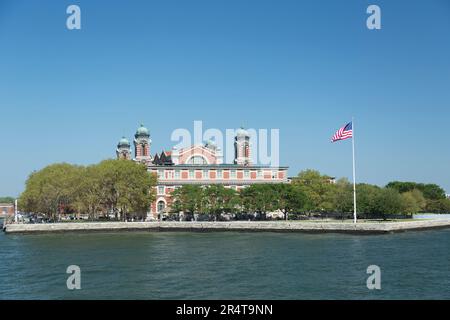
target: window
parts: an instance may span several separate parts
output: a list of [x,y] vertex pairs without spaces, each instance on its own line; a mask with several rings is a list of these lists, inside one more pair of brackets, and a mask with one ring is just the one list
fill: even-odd
[[222,170],[217,170],[217,177],[218,179],[222,179],[223,177],[223,175]]
[[160,200],[157,205],[157,209],[158,213],[162,213],[165,208],[165,204],[164,201]]
[[194,164],[199,165],[207,164],[207,163],[206,159],[202,156],[192,156],[187,162],[187,164]]
[[276,179],[277,177],[277,171],[272,171],[272,179]]
[[158,194],[160,195],[164,195],[165,188],[163,187],[165,186],[158,186]]
[[236,176],[236,170],[231,170],[231,178],[234,178],[235,180]]
[[250,173],[249,170],[244,170],[244,178],[248,179],[250,177]]
[[258,170],[257,175],[258,178],[262,178],[263,176],[263,171],[262,170]]
[[163,179],[164,177],[164,170],[160,169],[158,171],[158,179]]
[[207,179],[208,178],[209,170],[203,170],[203,178]]
[[189,170],[189,177],[190,179],[194,179],[194,170]]
[[175,179],[180,179],[180,171],[179,170],[175,170]]

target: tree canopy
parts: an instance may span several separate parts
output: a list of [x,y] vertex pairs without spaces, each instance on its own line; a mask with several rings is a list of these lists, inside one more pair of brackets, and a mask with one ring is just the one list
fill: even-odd
[[445,199],[445,190],[439,186],[435,184],[429,184],[410,182],[393,181],[387,184],[386,187],[395,189],[401,193],[407,192],[409,191],[418,190],[422,192],[425,199],[434,200]]
[[63,213],[86,213],[93,219],[103,216],[108,217],[110,213],[124,221],[131,212],[137,218],[143,218],[155,197],[153,188],[156,184],[156,177],[148,172],[144,165],[132,161],[122,160],[105,160],[98,164],[84,167],[65,163],[49,165],[41,170],[32,173],[27,180],[25,190],[19,198],[19,208],[25,211],[41,213],[54,220],[58,220]]
[[0,197],[0,203],[14,203],[15,199],[15,198],[8,196],[4,196],[6,197]]
[[[65,163],[53,164],[31,174],[26,182],[26,187],[19,199],[19,210],[40,213],[54,220],[58,220],[62,214],[86,214],[92,219],[115,217],[122,220],[131,218],[144,219],[155,197],[156,176],[148,172],[145,165],[125,160],[105,160],[98,164],[87,166],[78,166]],[[336,215],[349,218],[353,212],[353,185],[346,179],[333,180],[327,175],[311,169],[300,172],[289,184],[255,184],[247,186],[239,191],[219,185],[202,186],[198,185],[184,185],[172,191],[170,207],[172,213],[182,212],[193,215],[206,215],[210,219],[218,220],[225,214],[230,214],[236,218],[252,216],[264,219],[268,213],[278,212],[283,214],[286,220],[290,215],[321,216]],[[441,213],[450,212],[450,199],[445,198],[444,190],[437,185],[394,181],[383,187],[361,183],[356,186],[357,213],[360,217],[371,218],[381,217],[385,219],[393,215],[410,215],[420,212],[430,212]]]
[[[403,195],[405,201],[409,202],[409,210],[414,207],[420,211],[424,210],[424,211],[440,213],[445,212],[449,212],[450,200],[446,198],[445,190],[436,184],[429,184],[410,182],[393,181],[387,184],[386,188],[395,189]],[[418,203],[413,205],[413,198]]]

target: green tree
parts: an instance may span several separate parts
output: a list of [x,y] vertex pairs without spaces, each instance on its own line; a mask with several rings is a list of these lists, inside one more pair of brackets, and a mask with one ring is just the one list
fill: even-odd
[[423,194],[424,198],[428,200],[432,200],[445,199],[445,190],[439,186],[435,184],[427,184],[411,182],[406,182],[394,181],[387,184],[386,187],[395,189],[401,193],[412,191],[415,189],[420,190]]
[[54,220],[59,220],[62,213],[70,209],[76,198],[78,188],[80,180],[82,168],[77,166],[72,165],[65,163],[50,165],[39,171],[33,172],[26,181],[26,186],[25,190],[21,195],[19,199],[19,207],[26,211],[45,214],[48,217]]
[[437,200],[427,200],[426,210],[427,212],[438,213],[450,213],[450,199],[439,199]]
[[223,188],[222,197],[221,196],[223,211],[225,213],[234,213],[238,212],[239,208],[240,201],[238,192],[231,188]]
[[239,204],[237,192],[233,189],[225,187],[221,185],[211,185],[204,188],[203,193],[204,200],[201,202],[204,203],[204,210],[213,216],[215,220],[219,220],[223,213],[232,213],[236,212],[238,204]]
[[267,213],[276,210],[277,195],[274,191],[273,185],[267,184],[255,184],[247,187],[241,190],[240,194],[242,203],[242,207],[246,210],[246,213],[257,213],[260,218],[265,219]]
[[381,189],[377,186],[372,185],[368,184],[357,184],[356,188],[357,206],[357,213],[363,215],[367,218],[372,216],[377,210],[377,205],[376,201],[378,201],[379,195]]
[[402,193],[414,190],[414,189],[418,189],[418,183],[412,182],[392,181],[393,182],[389,182],[386,186],[386,188],[391,188],[395,189],[399,192]]
[[242,189],[239,194],[241,202],[241,208],[244,213],[255,213],[257,210],[256,198],[257,190],[255,187],[249,186],[249,187]]
[[311,213],[317,212],[321,213],[334,211],[333,202],[333,185],[330,181],[330,177],[326,175],[322,175],[317,171],[308,169],[299,173],[297,177],[292,180],[292,184],[296,185],[303,191],[306,196],[307,200],[304,206],[305,211]]
[[101,186],[101,194],[105,196],[104,202],[112,211],[120,215],[121,220],[126,220],[129,216],[133,212],[133,218],[144,219],[152,201],[155,201],[155,193],[153,188],[156,184],[156,176],[148,171],[145,165],[133,161],[123,160],[104,160],[99,165],[99,170]]
[[332,197],[332,207],[336,213],[340,213],[344,218],[344,215],[353,212],[353,186],[346,178],[341,178],[335,183],[337,184],[332,185],[329,192],[331,193]]
[[172,199],[172,212],[181,212],[192,214],[192,215],[202,213],[204,205],[204,192],[201,186],[193,185],[183,185],[182,187],[178,188],[171,193]]
[[381,188],[375,198],[374,204],[373,213],[378,214],[382,216],[385,221],[388,215],[398,214],[402,212],[403,206],[403,200],[400,194],[397,190],[390,188]]
[[7,196],[5,197],[0,197],[0,203],[14,203],[15,199],[15,198]]
[[401,192],[403,207],[402,212],[406,214],[412,215],[421,211],[425,208],[426,204],[426,200],[423,196],[422,192],[416,189],[413,189],[413,190],[402,193]]
[[275,184],[270,186],[272,190],[275,194],[274,196],[275,200],[274,209],[279,209],[284,215],[284,219],[287,220],[290,213],[298,213],[303,211],[306,201],[306,195],[298,185],[286,184]]
[[417,189],[421,190],[425,199],[437,200],[444,199],[445,199],[445,190],[436,184],[419,184]]
[[146,166],[132,161],[120,160],[105,160],[99,164],[86,167],[70,165],[66,163],[58,164],[53,164],[31,174],[26,182],[26,187],[19,200],[21,210],[37,213],[42,213],[55,220],[60,220],[60,214],[78,212],[88,213],[91,218],[96,218],[98,213],[102,211],[106,214],[112,212],[119,214],[123,220],[131,213],[140,218],[144,217],[151,203],[155,198],[153,188],[156,184],[156,177],[148,172]]
[[79,213],[83,212],[88,214],[89,218],[93,220],[98,218],[98,214],[102,212],[106,215],[109,213],[105,206],[105,200],[107,197],[108,190],[102,188],[102,177],[100,174],[100,165],[92,165],[84,168],[81,173],[81,177],[76,199],[74,203],[77,212]]
[[448,198],[444,199],[439,200],[441,201],[442,214],[443,213],[450,213],[450,199]]

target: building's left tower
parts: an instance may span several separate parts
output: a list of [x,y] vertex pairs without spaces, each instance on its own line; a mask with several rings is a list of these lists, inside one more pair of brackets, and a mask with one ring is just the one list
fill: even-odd
[[124,136],[118,143],[116,151],[117,159],[122,159],[131,160],[131,155],[130,142]]

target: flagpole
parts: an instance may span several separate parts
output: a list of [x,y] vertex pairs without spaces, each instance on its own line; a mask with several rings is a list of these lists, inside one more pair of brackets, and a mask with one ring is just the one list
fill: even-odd
[[355,134],[354,119],[352,116],[352,145],[353,165],[353,188],[354,216],[354,221],[355,225],[357,221],[356,200],[356,182],[355,163],[355,143],[354,145]]

